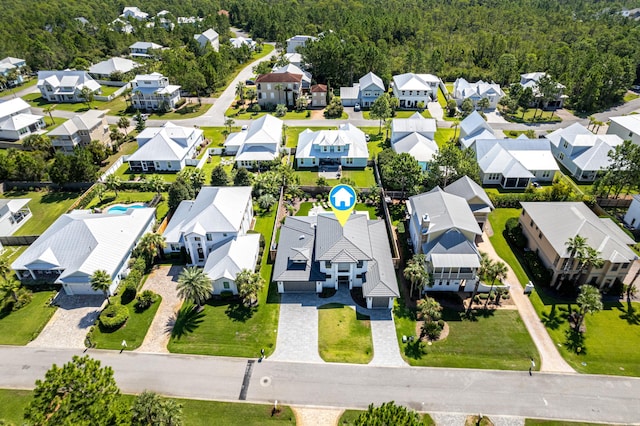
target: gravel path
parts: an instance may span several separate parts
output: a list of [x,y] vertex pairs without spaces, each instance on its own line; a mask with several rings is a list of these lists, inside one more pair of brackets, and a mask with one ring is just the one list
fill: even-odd
[[96,296],[69,296],[60,291],[56,297],[54,303],[59,307],[38,337],[27,345],[31,347],[60,348],[72,348],[85,349],[84,343],[88,330],[94,323],[106,302],[102,295]]
[[162,296],[161,303],[142,344],[136,351],[140,352],[155,353],[168,353],[167,346],[170,336],[173,321],[177,312],[180,308],[182,304],[182,300],[177,296],[176,289],[176,285],[179,273],[184,269],[180,266],[160,266],[151,273],[143,286],[142,290],[150,290]]

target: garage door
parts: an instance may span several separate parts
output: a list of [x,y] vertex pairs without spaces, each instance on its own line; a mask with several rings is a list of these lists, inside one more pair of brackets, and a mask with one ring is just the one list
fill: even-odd
[[99,295],[103,293],[97,292],[92,289],[90,284],[86,283],[64,283],[63,287],[67,295]]
[[372,308],[388,308],[389,300],[387,297],[374,297],[372,301]]
[[307,281],[301,282],[296,281],[292,282],[284,282],[284,292],[316,292],[316,287],[315,282],[305,282]]

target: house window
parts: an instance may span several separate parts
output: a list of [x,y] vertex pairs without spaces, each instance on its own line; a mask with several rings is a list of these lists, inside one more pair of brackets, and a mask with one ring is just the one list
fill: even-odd
[[230,289],[230,285],[229,282],[225,282],[227,281],[223,282],[223,288],[226,290]]
[[361,268],[363,267],[363,263],[365,263],[361,260],[360,259],[357,263],[357,268]]
[[563,146],[565,149],[568,148],[568,142],[566,141],[565,140]]
[[563,153],[559,153],[559,159],[562,160],[564,159],[564,155]]
[[332,264],[331,266],[331,261],[325,261],[325,268],[329,269],[330,267],[331,269]]
[[207,233],[206,236],[207,241],[212,241],[212,237],[211,234]]
[[196,237],[198,236],[194,237],[194,241],[200,241],[201,240],[200,237]]
[[532,219],[530,222],[530,227],[534,227],[533,226],[534,223]]
[[539,236],[538,234],[539,239],[542,239],[542,232],[539,232]]
[[627,269],[629,265],[628,263],[624,263],[626,264],[622,264],[621,269]]
[[615,272],[616,271],[618,270],[619,266],[618,264],[613,264],[611,270]]
[[403,97],[405,95],[405,91],[403,91],[401,93]]
[[167,162],[167,168],[170,169],[172,168],[172,162]]
[[546,178],[550,177],[550,171],[545,171],[542,173],[542,177],[544,178]]

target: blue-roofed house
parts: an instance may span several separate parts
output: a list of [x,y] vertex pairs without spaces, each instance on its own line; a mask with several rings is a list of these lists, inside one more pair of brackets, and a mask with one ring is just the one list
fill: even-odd
[[378,97],[385,93],[386,90],[383,82],[381,78],[372,72],[370,72],[358,80],[360,81],[351,87],[341,87],[340,92],[341,100],[344,106],[353,106],[358,102],[362,107],[366,108],[370,107]]

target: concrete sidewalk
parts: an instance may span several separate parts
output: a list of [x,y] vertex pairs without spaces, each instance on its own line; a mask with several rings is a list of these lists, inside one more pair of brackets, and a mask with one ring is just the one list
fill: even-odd
[[510,294],[531,337],[540,355],[541,361],[540,370],[545,372],[562,373],[573,373],[576,371],[563,359],[539,318],[533,306],[527,296],[525,295],[517,277],[509,265],[502,259],[498,256],[490,241],[486,230],[482,237],[483,241],[477,245],[480,251],[487,253],[490,258],[494,260],[499,260],[507,264],[508,272],[506,281],[511,284]]

